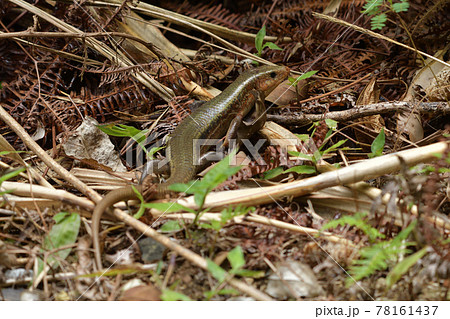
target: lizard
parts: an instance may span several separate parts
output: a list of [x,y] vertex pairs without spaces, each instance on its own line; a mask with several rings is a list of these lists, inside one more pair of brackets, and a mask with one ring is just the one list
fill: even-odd
[[[166,182],[156,185],[149,181],[149,176],[145,178],[141,185],[123,187],[109,192],[96,206],[92,215],[92,236],[96,265],[98,269],[102,269],[100,244],[99,237],[100,221],[103,214],[108,208],[118,202],[126,200],[137,199],[136,191],[143,193],[146,200],[151,199],[161,198],[170,193],[169,186],[175,183],[186,183],[194,178],[197,172],[197,165],[201,159],[194,153],[194,141],[202,139],[219,139],[225,135],[224,145],[228,144],[230,140],[239,136],[239,127],[243,128],[245,137],[255,130],[249,129],[253,126],[261,128],[265,121],[265,114],[264,99],[271,91],[285,80],[289,74],[289,68],[282,66],[264,66],[245,71],[221,93],[212,99],[206,102],[196,109],[176,127],[167,143],[166,154],[169,158],[170,176]],[[243,120],[253,107],[255,107],[256,120],[249,124]],[[200,146],[200,155],[206,150],[207,146]]]

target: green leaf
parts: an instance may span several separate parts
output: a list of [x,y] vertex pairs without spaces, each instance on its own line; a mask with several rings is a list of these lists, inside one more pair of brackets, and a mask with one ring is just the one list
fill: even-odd
[[231,271],[235,274],[244,277],[249,277],[257,279],[258,278],[262,278],[265,276],[265,272],[263,271],[259,271],[243,269],[237,269],[239,270]]
[[336,143],[324,151],[322,152],[322,156],[337,149],[338,148],[348,140],[346,138],[345,140],[341,140]]
[[414,167],[414,169],[417,169],[419,174],[427,174],[431,172],[434,172],[435,171],[435,167],[434,167],[430,165],[426,165],[424,166],[420,169],[417,168],[419,167]]
[[138,210],[133,216],[136,219],[140,219],[143,215],[145,212],[145,207],[142,205],[145,203],[144,199],[142,195],[136,188],[134,185],[131,185],[132,188],[137,197],[140,201],[141,202],[140,206]]
[[235,217],[247,214],[250,211],[254,211],[257,209],[254,207],[247,207],[240,205],[239,205],[235,207],[228,207],[221,211],[221,221],[223,225],[224,225]]
[[207,268],[213,277],[221,283],[222,282],[226,279],[227,273],[225,270],[208,258],[207,259]]
[[221,295],[238,295],[241,293],[238,290],[234,289],[223,289],[216,291],[216,294]]
[[302,141],[304,142],[309,140],[310,138],[311,137],[307,134],[295,134],[297,137],[298,138]]
[[221,222],[216,220],[211,220],[210,223],[211,224],[203,223],[198,226],[205,229],[212,229],[216,231],[219,231],[223,226]]
[[373,15],[378,13],[380,9],[378,8],[383,4],[383,0],[367,0],[365,5],[363,7],[364,11],[363,9],[362,13],[370,15]]
[[216,295],[216,291],[212,290],[213,291],[207,291],[203,293],[203,294],[207,300],[209,300]]
[[216,231],[220,231],[228,222],[229,221],[233,219],[234,217],[247,214],[250,211],[254,211],[256,207],[247,207],[240,205],[236,206],[238,207],[228,207],[222,210],[221,214],[220,221],[216,220],[212,220],[211,219],[210,224],[203,223],[199,225],[201,228],[208,229],[212,229]]
[[427,247],[425,247],[413,254],[405,258],[400,262],[396,264],[394,268],[390,271],[386,278],[386,282],[387,288],[389,288],[399,280],[409,269],[411,267],[420,259],[427,253]]
[[[50,250],[58,248],[62,246],[69,245],[75,243],[79,232],[80,222],[80,216],[75,213],[70,214],[62,212],[54,216],[54,220],[57,222],[52,228],[49,233],[44,239],[43,249]],[[65,259],[70,253],[70,249],[65,249],[56,253],[61,259]]]
[[56,224],[61,223],[68,215],[68,213],[66,212],[62,212],[57,214],[53,217],[53,221],[54,220]]
[[329,129],[334,130],[332,131],[336,131],[337,130],[337,126],[338,122],[334,120],[330,119],[325,119],[325,123]]
[[160,261],[158,261],[156,270],[155,270],[154,274],[157,276],[161,275],[162,271],[164,267],[164,263],[161,259]]
[[[8,180],[14,177],[19,175],[22,172],[26,170],[24,169],[26,168],[22,167],[15,170],[11,171],[10,171],[0,176],[0,187],[3,182]],[[4,194],[8,194],[13,192],[12,188],[11,190],[1,191],[0,192],[0,196]],[[4,204],[2,203],[0,206],[1,206]],[[10,153],[9,150],[8,153]]]
[[228,252],[227,258],[231,264],[232,270],[236,270],[241,268],[245,265],[245,261],[243,252],[241,247],[239,246],[235,247],[235,248]]
[[189,194],[193,192],[191,191],[196,189],[195,184],[199,182],[200,181],[194,180],[193,181],[189,181],[189,182],[185,184],[181,183],[175,183],[170,185],[169,188],[171,190],[176,192],[180,192]]
[[[399,254],[406,254],[411,251],[407,247],[415,244],[411,242],[405,242],[406,239],[417,224],[417,220],[413,220],[408,227],[404,229],[395,237],[389,241],[382,241],[369,247],[362,248],[360,251],[360,259],[355,261],[353,266],[350,267],[350,272],[355,280],[357,281],[373,274],[377,271],[386,269],[388,266],[387,262],[395,260]],[[347,287],[355,282],[350,277],[346,281]]]
[[199,208],[202,209],[204,204],[205,199],[208,192],[206,189],[205,189],[197,191],[194,195],[194,201]]
[[310,155],[299,152],[293,151],[288,151],[288,154],[292,156],[304,159],[310,161],[314,162],[314,157]]
[[[70,245],[75,243],[79,232],[80,224],[80,216],[75,213],[70,214],[63,212],[54,216],[54,219],[57,223],[53,226],[48,235],[44,238],[43,249],[48,251],[56,249],[60,247]],[[57,251],[48,257],[47,262],[51,266],[59,262],[54,256],[58,256],[58,259],[66,259],[70,253],[71,249],[70,248],[66,249]],[[43,269],[43,262],[40,258],[38,262],[38,275]]]
[[182,211],[188,211],[192,213],[196,213],[195,211],[178,203],[174,202],[168,202],[166,203],[146,203],[142,204],[143,207],[147,209],[153,208],[165,213],[172,213]]
[[211,220],[211,225],[214,230],[219,231],[222,227],[222,223],[219,221],[215,220]]
[[217,231],[220,230],[222,226],[220,222],[215,220],[211,220],[210,223],[210,224],[205,223],[199,224],[199,227],[205,229],[212,229]]
[[283,50],[282,48],[278,47],[275,43],[271,42],[266,42],[263,46],[263,48],[268,47],[271,49],[276,50]]
[[368,155],[370,159],[371,158],[376,157],[382,155],[383,150],[385,145],[385,137],[384,128],[382,128],[380,132],[377,136],[372,143],[371,148],[371,153]]
[[117,125],[97,125],[97,127],[105,133],[111,136],[122,137],[128,137],[134,140],[140,145],[143,150],[146,150],[143,144],[146,138],[146,134],[148,133],[148,130],[140,130],[132,126],[123,125],[122,123]]
[[294,85],[301,80],[303,80],[309,78],[318,72],[318,70],[312,70],[314,71],[309,71],[296,78],[290,77],[288,79],[291,84]]
[[175,220],[170,220],[163,224],[159,230],[164,233],[176,231],[183,229],[183,227],[179,221]]
[[181,191],[188,194],[194,194],[194,200],[197,205],[202,208],[207,194],[224,181],[229,177],[233,175],[242,168],[239,166],[229,166],[229,160],[236,154],[237,150],[233,150],[230,154],[214,166],[206,173],[202,180],[198,181],[191,182],[187,184],[175,184],[168,187],[172,190]]
[[397,13],[401,12],[405,12],[408,11],[410,5],[409,4],[407,1],[401,1],[403,2],[395,3],[392,6],[393,11],[397,12]]
[[113,125],[109,124],[111,125],[97,125],[97,127],[105,133],[112,136],[121,137],[128,137],[132,138],[133,136],[140,135],[145,135],[149,131],[147,130],[142,130],[142,131],[132,126],[122,125],[124,124]]
[[169,289],[165,289],[161,295],[162,296],[160,296],[163,301],[191,301],[191,299],[187,296],[183,294]]
[[0,156],[5,156],[11,154],[16,154],[25,153],[25,151],[0,151]]
[[407,239],[407,238],[417,225],[417,220],[413,220],[406,228],[399,232],[399,234],[391,241],[395,244],[402,245],[404,245],[403,241]]
[[[322,152],[319,152],[321,151],[318,150],[314,151],[312,158],[312,162],[314,163],[318,163],[320,159],[321,159],[323,155],[321,155],[326,153]],[[323,144],[319,149],[323,147],[325,145]]]
[[238,172],[241,168],[241,166],[229,166],[229,160],[237,153],[234,151],[214,166],[211,170],[206,173],[204,177],[201,181],[202,186],[206,186],[210,191],[217,186],[227,180],[227,178],[232,176]]
[[386,258],[386,254],[383,249],[385,244],[384,243],[380,243],[374,245],[370,247],[366,247],[360,250],[361,259],[355,261],[354,264],[350,268],[350,273],[352,276],[351,278],[347,278],[346,285],[354,284],[354,281],[358,281],[373,274],[378,270],[383,270],[387,268]]
[[[333,130],[329,129],[326,134],[324,140],[328,140],[329,137],[333,134]],[[323,143],[319,149],[320,150],[324,147],[325,143],[324,145]]]
[[314,166],[306,165],[298,165],[288,169],[287,170],[283,172],[285,173],[294,172],[300,174],[311,174],[316,173],[316,170]]
[[283,173],[284,169],[284,168],[280,166],[281,167],[277,167],[271,170],[267,171],[263,173],[263,179],[269,180],[270,179],[274,178],[279,175]]
[[[92,278],[104,276],[113,277],[120,275],[125,275],[136,274],[138,270],[134,269],[130,269],[127,268],[123,269],[115,269],[103,270],[98,272],[94,272],[82,275],[77,276],[79,277],[84,278]],[[39,262],[41,262],[40,259]]]
[[258,56],[261,56],[263,45],[264,38],[266,35],[266,29],[265,24],[258,32],[255,38],[255,46],[257,50],[258,54]]
[[240,292],[234,289],[220,289],[222,290],[215,291],[215,290],[204,292],[204,295],[207,300],[209,300],[216,295],[239,295],[240,293]]
[[16,170],[10,171],[0,176],[0,184],[1,186],[2,182],[6,181],[14,177],[19,175],[22,172],[26,170],[24,169],[26,168],[22,167],[17,169]]

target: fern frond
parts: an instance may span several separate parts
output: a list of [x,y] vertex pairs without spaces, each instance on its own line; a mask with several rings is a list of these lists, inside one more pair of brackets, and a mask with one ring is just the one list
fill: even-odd
[[367,0],[365,5],[363,7],[364,11],[362,11],[363,14],[374,15],[380,12],[380,7],[383,3],[383,0]]
[[405,255],[412,251],[406,247],[415,245],[415,242],[405,242],[406,239],[417,224],[417,221],[413,221],[408,227],[403,230],[394,238],[389,241],[383,241],[368,247],[363,248],[360,252],[360,259],[355,261],[353,265],[350,268],[350,273],[352,277],[346,279],[346,285],[349,286],[355,283],[353,282],[360,280],[373,274],[377,271],[388,269],[389,264],[397,260],[399,255]]
[[400,12],[404,12],[408,11],[409,7],[410,6],[408,1],[406,0],[402,0],[401,2],[392,4],[392,8],[394,12],[398,13]]
[[381,14],[374,16],[371,20],[371,29],[374,30],[379,29],[381,30],[385,25],[386,20],[387,22],[387,16],[385,13],[381,13]]
[[335,228],[338,226],[353,226],[359,229],[365,233],[368,237],[371,242],[375,241],[378,238],[385,238],[385,235],[381,233],[375,228],[368,224],[364,219],[366,215],[365,213],[357,213],[353,215],[346,215],[336,220],[330,221],[323,226],[322,230],[333,228]]

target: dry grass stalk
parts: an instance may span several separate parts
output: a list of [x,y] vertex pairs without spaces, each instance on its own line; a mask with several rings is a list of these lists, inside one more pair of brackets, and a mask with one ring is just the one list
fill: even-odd
[[[448,146],[449,142],[440,142],[431,145],[390,154],[371,159],[334,171],[327,172],[314,177],[288,183],[273,186],[213,193],[210,193],[205,200],[204,208],[221,208],[230,205],[243,205],[247,206],[265,204],[270,203],[283,198],[293,196],[302,196],[325,188],[342,185],[347,185],[369,179],[371,179],[400,170],[402,163],[399,157],[409,166],[432,161],[437,159],[435,154],[442,154]],[[181,199],[177,202],[189,208],[198,209],[192,197]]]

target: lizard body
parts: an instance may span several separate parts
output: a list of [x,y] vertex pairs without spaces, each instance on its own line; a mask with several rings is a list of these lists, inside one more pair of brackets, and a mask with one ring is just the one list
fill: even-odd
[[[237,136],[237,129],[244,124],[243,119],[257,102],[259,94],[266,95],[287,78],[289,71],[288,67],[272,66],[264,66],[258,68],[245,71],[220,94],[193,111],[191,115],[181,122],[170,136],[166,149],[166,153],[170,160],[170,176],[167,181],[154,187],[149,187],[144,179],[143,185],[135,186],[137,191],[141,192],[145,191],[144,198],[149,199],[161,198],[166,194],[170,193],[168,187],[175,183],[186,183],[194,178],[197,172],[195,163],[199,161],[198,155],[194,154],[194,141],[204,139],[219,139],[225,135],[225,144]],[[96,265],[98,269],[102,269],[99,237],[100,221],[104,211],[116,203],[125,200],[138,199],[131,185],[112,191],[105,196],[103,200],[98,203],[92,215],[92,234]],[[204,153],[208,146],[200,145],[200,154]],[[149,188],[152,194],[147,196]],[[264,109],[261,116],[265,115]]]

